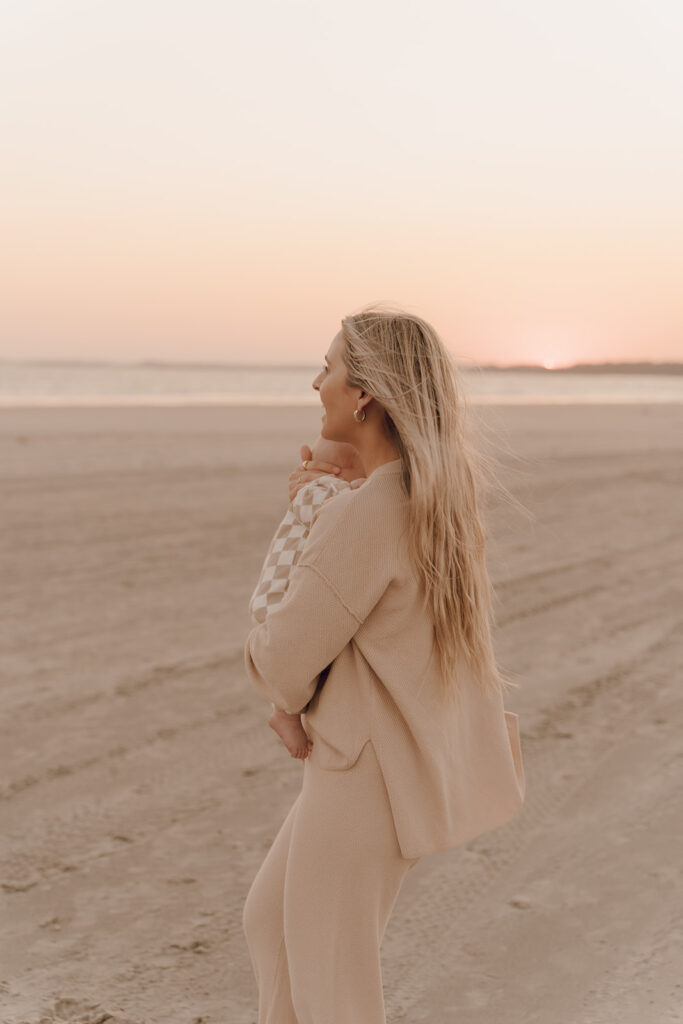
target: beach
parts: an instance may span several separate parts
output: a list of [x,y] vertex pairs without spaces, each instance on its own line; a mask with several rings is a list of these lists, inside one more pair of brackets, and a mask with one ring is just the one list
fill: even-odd
[[[287,477],[321,427],[318,407],[113,407],[0,409],[2,586],[0,839],[3,922],[0,956],[0,1020],[5,1024],[256,1024],[257,992],[240,921],[246,892],[301,786],[302,770],[266,723],[270,706],[248,685],[243,665],[249,601],[269,541],[287,506]],[[381,948],[388,1024],[659,1024],[683,1020],[683,923],[680,779],[683,766],[683,606],[682,559],[683,405],[677,404],[484,406],[473,413],[498,453],[500,479],[530,515],[494,495],[488,505],[489,569],[496,593],[496,649],[501,666],[520,684],[505,700],[519,718],[527,788],[524,808],[512,822],[454,850],[422,859],[403,884]]]

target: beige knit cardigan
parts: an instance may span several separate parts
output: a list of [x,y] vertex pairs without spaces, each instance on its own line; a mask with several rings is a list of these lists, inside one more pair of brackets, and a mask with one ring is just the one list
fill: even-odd
[[342,771],[352,767],[367,741],[372,740],[385,781],[402,855],[412,859],[456,846],[511,820],[524,804],[525,782],[517,715],[504,711],[502,696],[485,696],[461,657],[455,671],[456,702],[444,701],[437,663],[432,620],[422,605],[422,588],[408,555],[405,534],[408,521],[408,500],[402,480],[400,459],[380,465],[358,489],[346,490],[325,502],[314,517],[305,548],[291,572],[285,597],[247,637],[244,660],[250,682],[264,698],[290,713],[303,712],[305,729],[313,741],[316,761],[323,770]]

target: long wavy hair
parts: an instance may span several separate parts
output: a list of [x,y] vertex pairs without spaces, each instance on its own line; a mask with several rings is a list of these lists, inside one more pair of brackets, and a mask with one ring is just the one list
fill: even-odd
[[463,653],[479,685],[489,694],[518,686],[497,665],[492,642],[494,595],[486,564],[486,539],[480,501],[488,478],[487,457],[474,446],[468,427],[468,408],[461,373],[435,329],[422,318],[383,303],[369,306],[341,320],[348,387],[361,387],[383,407],[388,431],[403,461],[402,480],[409,499],[408,548],[423,584],[425,606],[431,608],[440,673],[447,692],[457,688],[456,660]]

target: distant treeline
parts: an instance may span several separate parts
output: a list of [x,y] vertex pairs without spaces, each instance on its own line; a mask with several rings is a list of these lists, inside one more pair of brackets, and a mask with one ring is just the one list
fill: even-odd
[[[98,367],[122,368],[126,367],[151,368],[162,370],[192,369],[290,371],[313,370],[318,368],[318,364],[257,364],[208,362],[156,361],[116,362],[101,360],[55,359],[14,359],[0,358],[0,365],[7,364]],[[463,369],[481,370],[503,372],[518,371],[551,374],[563,373],[608,374],[638,374],[683,375],[683,362],[656,363],[652,362],[608,363],[596,364],[576,364],[563,367],[549,368],[535,364],[496,365],[490,364],[460,364]]]
[[683,363],[672,362],[668,363],[636,362],[626,363],[575,364],[565,367],[549,368],[533,364],[523,364],[503,366],[487,365],[480,365],[477,369],[505,372],[514,371],[549,373],[553,374],[567,372],[593,374],[646,374],[669,375],[683,375]]

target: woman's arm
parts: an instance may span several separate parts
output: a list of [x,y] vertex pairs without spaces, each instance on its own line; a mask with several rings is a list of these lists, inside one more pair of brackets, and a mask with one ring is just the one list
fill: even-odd
[[383,523],[374,514],[360,513],[354,508],[355,494],[347,490],[322,505],[315,517],[299,561],[291,570],[287,590],[282,600],[246,638],[245,665],[250,681],[266,699],[288,713],[299,713],[314,695],[320,673],[331,664],[353,637],[383,595],[392,578],[391,562],[382,549]]
[[291,573],[287,593],[281,603],[269,613],[265,621],[254,628],[248,635],[245,650],[245,665],[250,682],[270,703],[291,714],[300,713],[313,696],[321,673],[347,645],[362,623],[340,598],[330,584],[314,566],[294,566]]

